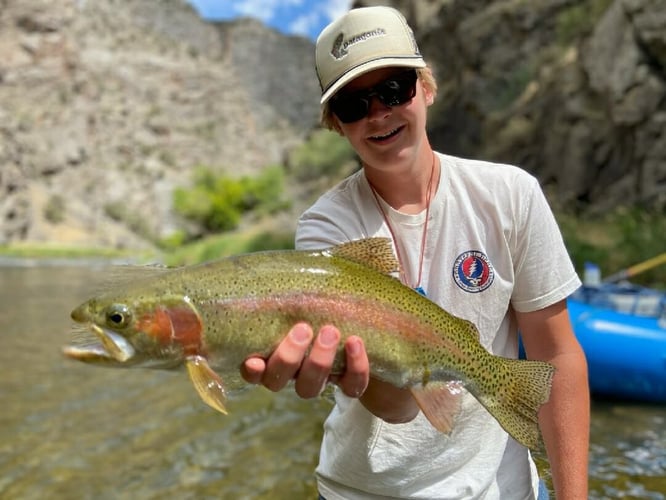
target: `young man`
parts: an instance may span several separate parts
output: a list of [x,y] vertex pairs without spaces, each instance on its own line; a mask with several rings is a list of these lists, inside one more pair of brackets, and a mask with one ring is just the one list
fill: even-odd
[[[410,29],[399,11],[385,7],[355,9],[325,28],[316,43],[316,67],[322,89],[323,123],[346,137],[362,160],[363,168],[320,198],[300,219],[296,241],[297,249],[318,249],[365,237],[390,236],[403,271],[402,282],[422,292],[449,312],[473,322],[479,329],[483,345],[495,355],[517,357],[519,328],[529,357],[551,362],[557,368],[549,401],[538,414],[557,497],[566,500],[587,499],[587,459],[589,416],[586,361],[570,327],[565,298],[580,285],[551,212],[535,178],[512,166],[460,159],[432,151],[426,132],[426,111],[435,99],[436,85],[417,47]],[[369,362],[361,339],[351,335],[344,344],[348,364],[344,374],[335,376],[337,403],[327,421],[317,473],[319,492],[324,499],[439,498],[527,499],[539,496],[539,480],[528,450],[510,438],[472,396],[466,393],[452,433],[447,436],[434,429],[420,412],[409,391],[369,378]],[[294,378],[296,393],[305,398],[317,396],[331,376],[331,367],[341,335],[334,325],[323,327],[316,337],[308,325],[297,324],[269,359],[249,358],[242,369],[245,379],[278,391]]]

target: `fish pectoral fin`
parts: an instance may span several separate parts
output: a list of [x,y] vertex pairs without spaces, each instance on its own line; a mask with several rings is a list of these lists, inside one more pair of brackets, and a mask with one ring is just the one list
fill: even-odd
[[453,428],[455,417],[459,413],[461,404],[461,397],[463,386],[461,382],[457,381],[450,381],[448,382],[431,382],[423,386],[412,387],[410,390],[416,401],[419,407],[429,421],[435,428],[444,433],[449,434]]
[[228,413],[225,406],[226,394],[221,378],[209,367],[207,360],[203,356],[195,355],[186,358],[186,366],[191,380],[196,390],[201,398],[207,405],[224,414]]

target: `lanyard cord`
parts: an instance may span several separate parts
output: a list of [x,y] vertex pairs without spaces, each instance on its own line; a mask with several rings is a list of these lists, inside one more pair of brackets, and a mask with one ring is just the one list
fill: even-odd
[[[424,226],[422,234],[419,260],[418,277],[416,284],[411,288],[420,289],[422,279],[423,265],[425,251],[431,199],[431,194],[435,168],[435,155],[433,151],[430,177],[428,183],[426,197],[426,210]],[[403,284],[408,285],[406,276],[404,263],[397,240],[395,233],[386,212],[381,203],[378,195],[373,185],[369,183],[372,192],[379,210],[391,234],[395,247],[400,268],[400,277]]]

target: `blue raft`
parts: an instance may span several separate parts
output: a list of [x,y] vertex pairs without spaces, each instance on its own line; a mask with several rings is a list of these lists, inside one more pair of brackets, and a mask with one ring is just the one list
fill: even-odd
[[586,355],[588,364],[590,388],[593,395],[610,398],[656,403],[666,403],[666,293],[630,284],[602,284],[595,286],[584,286],[568,299],[568,306],[574,331]]

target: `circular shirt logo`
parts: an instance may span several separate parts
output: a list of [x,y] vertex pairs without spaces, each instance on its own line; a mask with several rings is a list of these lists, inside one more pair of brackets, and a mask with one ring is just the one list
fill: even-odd
[[477,293],[486,290],[492,283],[494,279],[494,272],[489,260],[483,252],[477,251],[467,251],[458,256],[453,267],[453,276],[458,286],[465,291],[472,293]]

